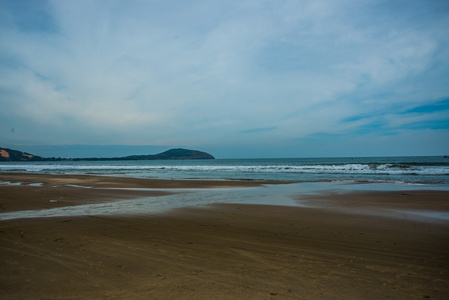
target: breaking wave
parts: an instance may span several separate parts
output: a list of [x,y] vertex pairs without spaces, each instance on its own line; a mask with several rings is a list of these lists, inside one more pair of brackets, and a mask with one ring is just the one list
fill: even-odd
[[195,172],[212,172],[235,173],[287,173],[310,174],[365,174],[418,175],[449,175],[449,166],[426,166],[403,164],[370,164],[333,164],[277,165],[168,165],[132,165],[128,164],[124,165],[101,164],[80,164],[76,165],[72,164],[14,164],[0,165],[0,171],[11,171],[18,172],[22,171],[31,172],[42,172],[57,173],[66,172],[70,173],[75,172],[99,172],[104,173],[125,171],[172,171]]

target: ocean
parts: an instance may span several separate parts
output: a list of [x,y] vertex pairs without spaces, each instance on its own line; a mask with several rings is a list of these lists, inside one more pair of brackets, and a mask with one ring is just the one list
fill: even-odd
[[[342,193],[357,191],[449,190],[449,158],[431,156],[427,157],[383,157],[361,158],[307,158],[285,159],[227,159],[203,160],[121,161],[71,161],[49,162],[0,162],[0,172],[19,172],[53,174],[78,174],[173,180],[188,179],[281,181],[290,184],[266,184],[260,187],[228,189],[204,189],[191,192],[165,196],[140,198],[136,199],[30,211],[23,211],[0,213],[0,220],[23,218],[87,215],[141,214],[156,213],[182,207],[204,205],[215,203],[237,203],[294,206],[309,206],[314,204],[307,200],[307,196],[323,192]],[[392,217],[405,216],[407,218],[429,216],[433,219],[449,221],[449,214],[424,211],[391,212]],[[0,184],[11,184],[5,181]]]
[[421,156],[417,157],[380,157],[348,158],[302,158],[280,159],[226,159],[204,160],[172,160],[150,161],[70,161],[48,162],[0,162],[0,172],[21,172],[55,174],[82,174],[141,178],[164,179],[170,180],[174,179],[257,180],[296,182],[329,182],[400,183],[429,184],[445,185],[449,184],[449,159],[442,156]]

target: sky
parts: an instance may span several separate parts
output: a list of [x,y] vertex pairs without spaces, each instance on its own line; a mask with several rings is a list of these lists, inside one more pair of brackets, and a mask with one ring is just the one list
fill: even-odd
[[449,155],[449,1],[427,0],[363,0],[233,0],[223,1],[201,0],[76,0],[0,0],[0,146],[21,150],[44,156],[88,156],[141,154],[178,147],[207,151],[218,158],[425,155]]

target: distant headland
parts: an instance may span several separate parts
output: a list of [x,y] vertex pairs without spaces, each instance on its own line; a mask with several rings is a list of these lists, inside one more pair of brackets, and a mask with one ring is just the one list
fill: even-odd
[[100,161],[123,160],[178,160],[201,159],[216,159],[212,155],[205,152],[195,150],[181,149],[183,148],[171,149],[166,151],[158,154],[148,155],[134,155],[122,157],[102,158],[57,158],[53,157],[47,158],[15,150],[0,147],[0,161]]

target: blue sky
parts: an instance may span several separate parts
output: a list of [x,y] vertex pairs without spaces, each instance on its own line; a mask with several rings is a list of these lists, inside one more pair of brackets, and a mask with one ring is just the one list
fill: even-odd
[[338,0],[294,1],[234,0],[226,1],[180,0],[164,1],[66,0],[44,1],[0,0],[0,146],[32,151],[45,156],[64,156],[75,149],[82,155],[96,155],[99,148],[106,154],[139,154],[144,151],[183,147],[208,151],[219,158],[248,157],[371,156],[392,155],[449,155],[449,1],[380,1]]

